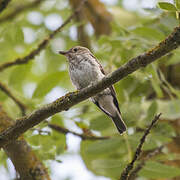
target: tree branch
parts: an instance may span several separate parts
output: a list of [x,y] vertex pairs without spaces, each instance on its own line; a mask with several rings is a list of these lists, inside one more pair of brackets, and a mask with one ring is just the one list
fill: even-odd
[[79,103],[100,92],[104,89],[117,82],[138,69],[147,65],[170,52],[175,49],[180,45],[180,27],[176,27],[172,33],[163,41],[159,43],[156,47],[147,52],[136,57],[132,59],[122,66],[115,71],[109,74],[100,81],[96,83],[90,87],[87,87],[78,92],[78,91],[66,94],[66,95],[58,99],[53,102],[42,107],[36,110],[30,114],[17,120],[15,124],[2,133],[0,135],[0,147],[8,143],[13,140],[14,140],[29,129],[38,124],[45,119],[59,112],[66,110]]
[[134,180],[137,176],[138,172],[143,168],[146,163],[146,161],[152,157],[157,155],[157,154],[161,153],[163,148],[164,148],[164,145],[161,146],[153,150],[152,152],[148,153],[146,157],[142,160],[141,161],[131,172],[129,175],[128,180]]
[[1,90],[15,102],[20,109],[22,113],[23,117],[25,114],[26,108],[25,104],[23,104],[20,100],[15,97],[8,87],[4,84],[0,82],[0,90]]
[[60,133],[62,133],[66,135],[68,133],[70,133],[81,138],[83,140],[103,140],[111,138],[109,137],[100,137],[93,135],[87,135],[83,133],[84,134],[77,133],[73,131],[68,130],[67,128],[61,127],[61,126],[49,123],[48,126],[49,127],[55,130]]
[[[11,160],[16,170],[20,176],[20,179],[23,180],[33,180],[37,179],[46,180],[50,180],[50,178],[49,176],[46,168],[36,156],[34,152],[33,152],[31,148],[27,143],[22,136],[21,137],[14,141],[3,147],[3,149],[7,155]],[[14,122],[3,110],[1,104],[0,106],[0,132],[7,128],[9,126],[14,124]]]
[[127,180],[130,172],[133,169],[134,165],[134,164],[140,155],[142,150],[142,147],[145,142],[147,136],[150,132],[151,129],[154,125],[159,119],[161,115],[161,112],[159,115],[155,116],[155,117],[148,128],[146,130],[144,134],[140,140],[140,142],[138,146],[134,155],[134,157],[132,161],[130,161],[132,162],[128,164],[124,170],[121,175],[120,180]]
[[12,0],[2,0],[2,2],[0,4],[0,13],[5,9],[10,2]]
[[34,0],[33,2],[22,5],[15,7],[15,9],[13,11],[6,15],[0,18],[0,23],[2,23],[6,21],[11,20],[14,18],[23,11],[36,7],[42,2],[44,1],[42,0]]
[[21,58],[18,58],[13,61],[4,63],[0,65],[0,72],[6,69],[7,68],[8,68],[15,65],[19,65],[27,63],[31,60],[43,50],[48,44],[51,39],[55,37],[54,36],[64,28],[75,16],[80,10],[84,4],[87,0],[83,0],[78,7],[74,12],[73,14],[68,17],[60,27],[51,33],[41,42],[39,44],[37,48],[33,50],[27,55]]

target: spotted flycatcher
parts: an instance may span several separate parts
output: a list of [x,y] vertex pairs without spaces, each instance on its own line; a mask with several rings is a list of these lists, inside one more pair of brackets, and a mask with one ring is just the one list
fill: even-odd
[[[66,56],[68,60],[69,64],[69,71],[72,82],[76,87],[79,90],[88,86],[97,81],[101,80],[105,75],[105,73],[101,65],[90,51],[90,50],[84,47],[78,46],[76,46],[67,51],[59,51],[59,53]],[[121,135],[125,130],[126,132],[126,126],[122,119],[120,111],[119,106],[113,86],[110,86],[110,87],[104,90],[91,98],[92,102],[96,104],[100,109],[112,119]]]

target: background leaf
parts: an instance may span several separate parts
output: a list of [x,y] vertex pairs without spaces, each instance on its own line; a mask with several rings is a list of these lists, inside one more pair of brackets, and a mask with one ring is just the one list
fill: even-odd
[[176,177],[180,175],[180,169],[178,168],[177,168],[170,166],[165,165],[157,162],[149,161],[148,161],[143,169],[143,170],[140,171],[139,175],[147,178],[151,178],[155,179],[160,178],[172,178]]
[[38,84],[34,92],[33,97],[36,98],[40,98],[46,95],[51,90],[61,82],[61,84],[62,84],[67,81],[68,76],[67,72],[63,71],[62,72],[58,72],[52,73],[43,78]]
[[158,4],[161,9],[171,11],[177,11],[176,7],[172,4],[167,2],[159,2]]

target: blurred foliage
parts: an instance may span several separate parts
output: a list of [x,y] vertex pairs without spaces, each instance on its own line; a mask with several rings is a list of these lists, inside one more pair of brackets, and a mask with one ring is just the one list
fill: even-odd
[[[145,68],[141,69],[125,78],[116,84],[115,87],[120,105],[122,116],[128,127],[128,137],[120,136],[114,126],[111,120],[90,102],[86,101],[77,105],[67,112],[56,115],[47,120],[63,126],[66,124],[69,129],[68,122],[74,122],[74,126],[80,129],[87,128],[104,136],[111,136],[109,140],[87,141],[81,141],[80,150],[80,154],[87,168],[95,174],[108,177],[112,179],[117,179],[125,166],[131,158],[143,133],[143,130],[149,125],[155,114],[162,112],[162,117],[147,139],[143,149],[146,153],[164,144],[174,143],[175,148],[168,149],[168,145],[163,152],[147,162],[137,176],[147,179],[170,179],[180,176],[180,161],[179,156],[180,152],[179,143],[173,140],[179,138],[179,133],[171,123],[180,122],[180,55],[180,50],[178,49]],[[90,40],[92,51],[102,64],[107,72],[111,72],[125,63],[130,59],[151,48],[166,37],[179,22],[177,14],[179,7],[178,0],[175,5],[161,2],[157,5],[161,8],[145,9],[141,11],[129,11],[123,7],[122,1],[118,1],[116,5],[107,8],[97,0],[91,2],[91,8],[93,8],[93,3],[98,4],[92,11],[97,11],[97,17],[89,11],[84,19],[85,23],[85,28]],[[1,73],[0,80],[8,85],[14,94],[27,105],[29,112],[61,96],[66,92],[75,90],[69,80],[67,60],[56,52],[60,50],[68,49],[77,44],[77,29],[82,22],[73,21],[64,28],[49,44],[35,59],[27,64],[10,68]],[[11,20],[7,20],[0,24],[0,63],[12,61],[18,57],[22,57],[28,54],[32,49],[37,47],[38,43],[49,33],[64,21],[72,11],[69,3],[62,0],[45,0],[36,7],[24,10]],[[65,135],[55,132],[48,128],[46,123],[42,123],[35,128],[49,131],[51,134],[41,133],[37,130],[29,130],[25,135],[26,139],[35,151],[45,163],[48,160],[56,160],[58,156],[66,152],[66,139]],[[20,112],[17,106],[4,93],[0,91],[0,100],[6,110],[13,119],[20,117]],[[9,5],[4,12],[0,14],[1,18],[5,17],[9,13],[18,5],[33,2],[29,0],[14,0]],[[107,35],[99,25],[97,20],[99,15],[103,20],[103,14],[108,21],[107,28],[111,28],[111,34]],[[1,152],[1,165],[6,166],[6,156]],[[52,17],[56,19],[56,23],[51,25]],[[176,123],[176,128],[180,127],[180,123]],[[168,163],[173,161],[173,165]]]

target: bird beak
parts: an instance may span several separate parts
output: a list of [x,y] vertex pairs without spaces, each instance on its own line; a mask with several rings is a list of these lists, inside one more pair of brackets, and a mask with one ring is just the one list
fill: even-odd
[[68,51],[59,51],[59,54],[63,55],[67,55]]

